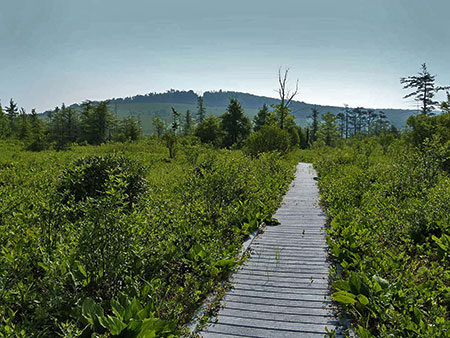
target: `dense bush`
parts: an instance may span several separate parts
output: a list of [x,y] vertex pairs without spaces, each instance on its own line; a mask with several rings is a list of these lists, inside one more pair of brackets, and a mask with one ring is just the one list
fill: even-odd
[[343,268],[335,277],[333,298],[343,306],[354,322],[360,337],[447,337],[450,333],[450,232],[449,221],[450,209],[448,172],[443,165],[447,149],[444,145],[424,142],[420,148],[412,148],[410,144],[400,141],[392,141],[386,149],[382,139],[363,139],[341,149],[324,149],[316,163],[320,178],[320,190],[331,220],[328,232],[328,241],[331,248],[331,257]]
[[191,143],[186,153],[180,152],[175,160],[168,162],[166,149],[158,139],[152,138],[135,144],[107,144],[99,146],[75,146],[68,152],[44,151],[40,153],[26,152],[13,143],[0,143],[0,240],[2,253],[0,257],[0,336],[88,336],[95,335],[135,337],[140,334],[167,337],[179,334],[179,327],[191,318],[193,312],[206,296],[237,264],[236,255],[245,237],[261,220],[274,212],[292,177],[294,164],[276,155],[264,155],[254,160],[237,151],[214,150]]
[[[104,156],[92,156],[80,159],[74,162],[70,168],[64,171],[60,178],[60,181],[57,187],[57,191],[61,196],[63,203],[73,202],[77,202],[91,198],[96,198],[105,196],[114,184],[118,187],[123,190],[124,202],[134,204],[138,202],[146,189],[145,168],[137,163],[123,156],[117,156],[108,155]],[[120,180],[123,184],[118,184]]]
[[[250,135],[246,141],[244,150],[250,155],[255,156],[261,153],[266,152],[271,152],[276,151],[281,153],[285,153],[289,150],[290,144],[291,135],[287,131],[283,130],[276,126],[264,126],[259,130]],[[298,139],[298,132],[297,137]]]

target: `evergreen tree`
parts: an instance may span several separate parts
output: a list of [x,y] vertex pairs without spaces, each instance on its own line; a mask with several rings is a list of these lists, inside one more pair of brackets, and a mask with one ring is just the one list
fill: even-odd
[[339,128],[337,124],[336,119],[337,119],[335,115],[329,112],[322,114],[322,123],[320,123],[318,133],[318,140],[324,142],[328,146],[333,146],[336,140],[339,136]]
[[63,104],[63,108],[61,109],[61,113],[63,121],[63,127],[65,135],[67,142],[73,143],[77,141],[79,136],[79,120],[77,112],[72,108],[66,108]]
[[306,127],[305,134],[305,138],[306,148],[309,148],[310,147],[312,143],[311,140],[311,134],[310,127]]
[[299,135],[297,126],[292,126],[287,129],[290,139],[290,146],[291,148],[298,147],[300,141],[300,137]]
[[157,136],[160,137],[162,136],[165,130],[165,124],[163,120],[159,117],[153,117],[152,120],[153,129],[155,130]]
[[174,159],[176,156],[177,151],[178,137],[173,131],[168,131],[170,132],[166,132],[162,137],[162,139],[164,142],[169,151],[169,157],[170,159]]
[[319,125],[319,112],[314,108],[313,107],[311,118],[312,118],[311,133],[311,143],[313,143],[317,140],[318,134],[317,136]]
[[112,135],[116,122],[108,107],[109,101],[104,101],[94,104],[90,101],[84,101],[81,106],[82,110],[81,111],[81,140],[86,141],[90,144],[100,144],[112,139]]
[[179,127],[180,123],[180,114],[173,108],[175,107],[171,107],[172,113],[173,122],[172,123],[172,130],[175,135]]
[[343,113],[341,112],[336,115],[339,128],[340,135],[343,139],[345,137],[346,133],[346,115]]
[[94,106],[93,113],[91,116],[91,122],[90,120],[91,130],[95,133],[91,136],[92,144],[99,144],[104,143],[107,139],[111,137],[110,131],[113,126],[113,117],[110,112],[108,106],[108,101],[103,101]]
[[12,98],[10,100],[10,105],[5,107],[5,110],[9,120],[12,123],[18,115],[18,110],[16,102],[15,104]]
[[390,127],[390,123],[386,120],[386,116],[384,112],[380,112],[379,111],[377,120],[372,124],[372,134],[376,135],[380,135],[389,132]]
[[255,116],[253,120],[254,124],[254,131],[257,131],[263,127],[266,123],[267,116],[269,115],[269,110],[267,105],[265,103],[263,106],[258,112]]
[[[58,149],[64,149],[68,144],[77,142],[79,137],[80,124],[77,112],[72,108],[67,108],[63,102],[61,108],[57,107],[55,109],[49,116],[49,137],[50,141],[55,143],[55,147]],[[83,130],[82,136],[85,136],[85,130]]]
[[206,114],[206,110],[204,106],[204,104],[203,97],[201,96],[198,97],[197,106],[197,122],[200,123],[205,119]]
[[378,113],[372,109],[369,109],[368,111],[367,109],[366,124],[368,134],[371,134],[373,130],[373,126],[378,117]]
[[[447,101],[442,102],[441,106],[441,110],[442,109],[444,113],[450,113],[450,94],[448,91],[447,93]],[[0,109],[1,111],[1,106]]]
[[187,110],[185,116],[185,120],[183,130],[185,136],[191,135],[193,131],[194,125],[193,120],[191,115],[190,110]]
[[297,126],[299,137],[299,145],[301,149],[307,149],[308,147],[308,143],[307,139],[306,130],[304,130],[299,126]]
[[359,110],[362,108],[356,107],[358,108],[349,109],[348,112],[347,117],[348,117],[347,121],[348,131],[348,136],[355,136],[358,132],[359,123],[358,120],[360,114]]
[[28,117],[24,108],[21,108],[20,111],[18,121],[18,126],[17,135],[19,139],[24,140],[28,140],[31,136],[31,128],[30,123]]
[[133,116],[131,114],[128,118],[123,119],[118,122],[117,132],[113,139],[124,142],[125,141],[135,141],[139,139],[142,135],[142,131],[138,120]]
[[435,94],[439,91],[449,89],[450,87],[445,87],[435,86],[435,79],[436,75],[431,75],[428,71],[425,63],[423,63],[421,71],[418,74],[418,76],[410,76],[405,78],[401,78],[400,81],[403,85],[403,89],[413,88],[412,92],[404,96],[404,99],[411,97],[414,97],[416,102],[417,101],[421,103],[421,114],[426,115],[433,115],[433,111],[438,102],[433,100]]
[[44,132],[44,125],[37,115],[35,109],[32,109],[30,120],[31,130],[31,142],[28,148],[31,150],[35,151],[39,151],[44,149],[45,147]]
[[219,118],[213,115],[211,115],[206,118],[202,122],[198,124],[195,130],[195,135],[204,143],[208,143],[217,146],[221,143],[222,133]]
[[349,106],[346,104],[344,104],[345,110],[345,114],[344,112],[345,118],[345,137],[346,139],[351,135],[349,134],[350,130],[349,122],[350,120],[350,114],[351,114]]
[[89,100],[87,100],[81,103],[81,132],[80,139],[89,143],[93,143],[95,136],[95,127],[93,123],[92,124],[94,114],[93,110],[95,105]]
[[11,97],[9,106],[5,107],[6,114],[8,118],[9,124],[9,135],[11,135],[15,134],[17,130],[16,119],[18,115],[18,110],[17,105],[13,100]]
[[2,139],[8,137],[10,133],[9,123],[7,115],[3,112],[1,105],[1,102],[0,104],[0,139]]
[[221,117],[221,123],[222,129],[225,134],[224,142],[224,146],[229,147],[235,144],[239,144],[241,142],[250,134],[251,128],[251,123],[248,117],[244,113],[243,109],[241,105],[235,98],[231,99],[226,111]]
[[356,113],[356,133],[360,133],[366,130],[367,120],[367,111],[364,109],[360,107],[359,107],[355,109]]

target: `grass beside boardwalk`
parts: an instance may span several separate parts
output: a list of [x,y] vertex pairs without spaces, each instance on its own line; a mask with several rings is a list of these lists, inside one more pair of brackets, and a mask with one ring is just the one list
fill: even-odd
[[[163,337],[177,335],[182,324],[188,321],[199,303],[236,264],[235,256],[247,234],[258,226],[260,221],[275,211],[293,176],[296,158],[283,158],[273,154],[263,155],[256,159],[245,156],[241,151],[218,150],[187,142],[181,144],[176,160],[168,160],[168,150],[154,137],[136,143],[89,146],[74,146],[68,151],[44,151],[37,153],[24,151],[19,143],[5,142],[0,144],[0,293],[0,336],[70,336],[100,334],[136,337],[145,332]],[[96,178],[86,174],[90,165],[96,167],[94,174],[106,178],[101,190],[77,197],[78,186]],[[131,183],[143,188],[139,196],[126,189]]]

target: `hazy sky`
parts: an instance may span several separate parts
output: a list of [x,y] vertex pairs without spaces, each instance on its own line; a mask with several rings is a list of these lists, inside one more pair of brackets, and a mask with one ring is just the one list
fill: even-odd
[[240,91],[276,97],[277,73],[279,66],[289,66],[292,80],[299,77],[300,87],[298,99],[309,103],[374,107],[417,108],[413,100],[404,101],[399,77],[415,74],[425,61],[431,73],[437,74],[437,83],[450,86],[450,49],[449,0],[292,0],[267,1],[263,0],[164,0],[2,0],[0,7],[0,98],[4,106],[12,97],[28,110],[35,106],[40,111],[65,103],[69,104],[87,99],[101,99],[164,91],[170,88],[200,92],[219,89]]

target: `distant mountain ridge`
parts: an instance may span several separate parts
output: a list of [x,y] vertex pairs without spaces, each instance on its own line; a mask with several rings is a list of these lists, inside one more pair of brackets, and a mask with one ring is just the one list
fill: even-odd
[[[153,117],[157,116],[169,122],[171,117],[171,108],[173,106],[178,111],[183,114],[189,109],[194,116],[197,110],[197,105],[198,95],[193,90],[185,91],[174,90],[172,89],[164,93],[151,93],[122,98],[113,98],[109,100],[111,111],[116,114],[118,118],[122,118],[132,115],[138,117],[145,133],[151,133],[153,130],[151,123]],[[203,93],[204,104],[209,114],[220,115],[224,113],[231,98],[235,98],[240,102],[248,116],[252,118],[264,104],[273,105],[280,103],[278,99],[246,93],[233,91],[220,91],[207,91]],[[292,101],[290,107],[296,118],[298,124],[305,126],[313,108],[317,109],[321,113],[330,112],[334,114],[344,111],[344,107],[313,104],[306,103],[301,101]],[[403,128],[408,117],[417,112],[416,110],[391,109],[373,109],[385,113],[389,121],[398,128]],[[77,103],[70,107],[80,107]]]

